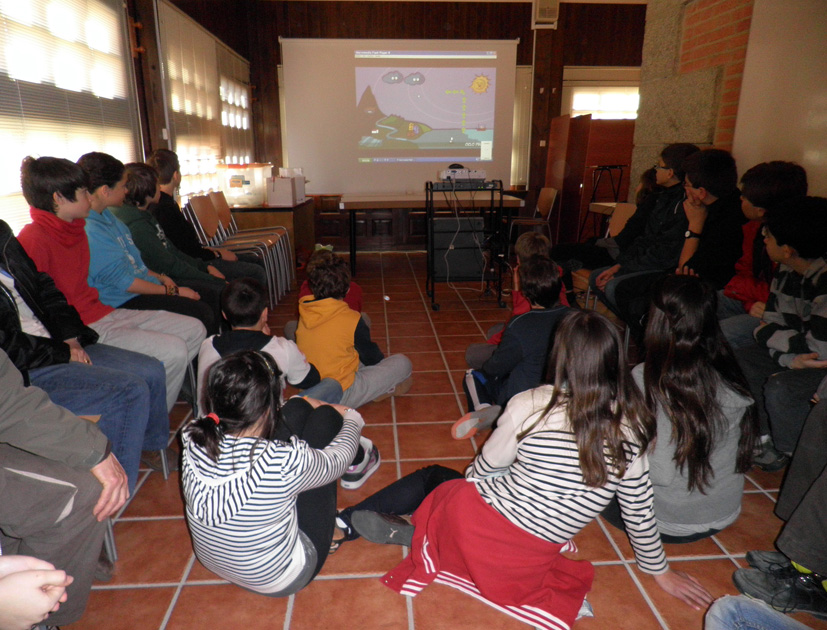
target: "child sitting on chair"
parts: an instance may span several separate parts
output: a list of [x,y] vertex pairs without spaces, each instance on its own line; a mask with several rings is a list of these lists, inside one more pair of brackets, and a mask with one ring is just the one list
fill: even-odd
[[341,402],[345,406],[358,407],[368,402],[394,394],[399,395],[409,390],[412,370],[411,362],[405,355],[397,354],[386,358],[375,342],[371,340],[370,329],[358,313],[350,308],[344,301],[350,285],[350,275],[346,261],[335,255],[312,258],[307,268],[309,285],[313,294],[299,299],[299,321],[296,333],[296,340],[299,348],[311,363],[317,367],[322,378],[334,378],[340,383],[344,392]]

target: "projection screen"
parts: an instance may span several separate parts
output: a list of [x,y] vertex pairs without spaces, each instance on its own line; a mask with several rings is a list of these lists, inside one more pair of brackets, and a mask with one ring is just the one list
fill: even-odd
[[439,171],[457,162],[468,169],[484,170],[488,179],[501,179],[507,188],[510,176],[517,40],[424,40],[302,39],[281,38],[285,101],[283,140],[289,167],[303,167],[309,194],[363,193],[370,194],[409,194],[423,191],[425,182],[436,180]]

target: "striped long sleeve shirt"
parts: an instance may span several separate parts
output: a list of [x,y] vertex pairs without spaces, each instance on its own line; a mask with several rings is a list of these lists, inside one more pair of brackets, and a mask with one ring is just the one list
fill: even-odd
[[585,485],[579,463],[577,446],[564,409],[553,411],[526,436],[518,442],[517,435],[541,416],[552,395],[553,386],[545,385],[514,396],[499,419],[497,427],[466,471],[466,477],[475,482],[482,498],[512,523],[549,542],[560,543],[567,542],[604,510],[616,493],[638,565],[642,571],[652,574],[665,573],[668,567],[653,511],[653,494],[647,457],[632,440],[625,443],[629,464],[622,478],[611,476],[604,486],[595,488]]
[[822,257],[814,260],[803,275],[786,265],[780,265],[772,281],[763,319],[768,325],[757,328],[754,334],[756,341],[767,348],[772,356],[780,366],[789,368],[796,355],[816,352],[819,359],[827,359],[827,259]]
[[219,459],[214,461],[183,432],[184,446],[182,480],[188,522],[196,556],[205,567],[231,582],[261,593],[280,591],[299,574],[304,565],[304,551],[298,532],[296,497],[301,492],[327,484],[341,477],[355,456],[363,420],[357,411],[350,410],[345,414],[343,428],[329,446],[322,450],[312,448],[294,436],[289,442],[267,441],[249,437],[226,436],[222,441]]

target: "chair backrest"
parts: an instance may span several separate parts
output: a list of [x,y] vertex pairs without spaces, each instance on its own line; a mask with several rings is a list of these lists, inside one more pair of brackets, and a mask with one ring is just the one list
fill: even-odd
[[557,189],[550,187],[545,187],[541,189],[538,199],[536,211],[539,216],[548,221],[558,193]]
[[613,237],[617,235],[621,232],[629,218],[633,215],[637,208],[636,204],[632,203],[618,202],[609,220],[608,231],[609,236]]
[[189,205],[200,225],[207,239],[211,241],[215,237],[218,232],[219,224],[219,218],[211,200],[205,195],[193,196],[189,198]]
[[221,226],[226,232],[230,232],[232,224],[232,211],[222,190],[216,192],[209,192],[209,197],[217,213]]

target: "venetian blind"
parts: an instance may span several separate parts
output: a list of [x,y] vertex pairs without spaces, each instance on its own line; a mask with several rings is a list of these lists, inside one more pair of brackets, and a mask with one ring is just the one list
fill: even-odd
[[10,224],[15,233],[29,221],[28,207],[20,191],[20,163],[26,155],[63,157],[75,161],[84,153],[95,150],[110,153],[124,162],[133,161],[139,154],[138,120],[135,105],[134,87],[126,42],[125,16],[121,2],[116,0],[0,0],[0,159],[0,217]]

